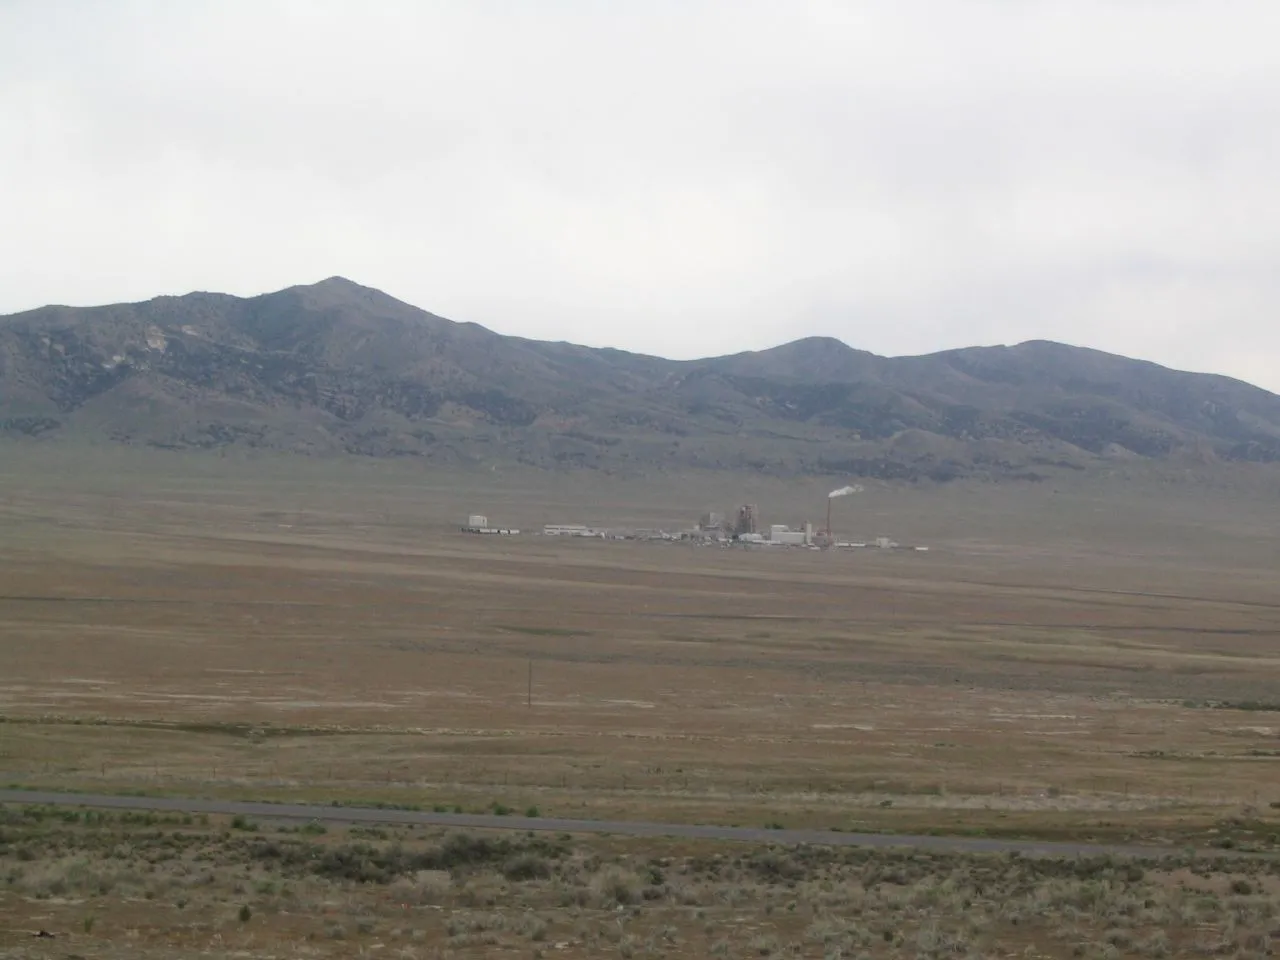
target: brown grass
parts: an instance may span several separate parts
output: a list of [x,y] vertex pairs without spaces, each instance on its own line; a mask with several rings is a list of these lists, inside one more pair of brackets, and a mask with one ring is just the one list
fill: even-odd
[[[954,957],[1265,956],[1275,939],[1280,872],[1275,861],[1194,859],[1145,863],[1097,858],[1074,861],[813,848],[790,850],[683,842],[462,835],[434,831],[333,828],[323,833],[264,823],[0,808],[0,952],[11,957],[336,956],[451,957]],[[53,941],[30,936],[43,928]]]
[[873,488],[842,523],[931,544],[929,554],[716,550],[672,545],[465,537],[455,521],[476,508],[526,528],[551,519],[662,523],[745,498],[793,521],[827,484],[718,491],[712,477],[649,484],[570,481],[419,476],[401,468],[128,459],[70,472],[46,452],[0,477],[0,596],[0,781],[57,787],[273,798],[366,800],[476,810],[502,805],[556,815],[826,827],[1272,844],[1277,830],[1280,712],[1265,709],[1280,700],[1280,612],[1266,534],[1250,518],[1256,506],[1194,491],[954,488],[936,492]]

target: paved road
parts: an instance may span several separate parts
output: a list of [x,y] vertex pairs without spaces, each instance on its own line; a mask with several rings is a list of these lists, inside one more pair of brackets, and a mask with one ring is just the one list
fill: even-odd
[[1158,858],[1186,852],[1180,848],[1070,843],[917,835],[851,833],[800,829],[772,829],[625,821],[605,821],[474,814],[454,814],[374,808],[217,800],[173,797],[140,797],[0,789],[0,803],[101,808],[301,820],[340,823],[411,825],[498,830],[545,831],[561,833],[718,840],[795,845],[852,846],[874,848],[904,848],[953,853],[1017,853],[1027,855],[1070,857],[1109,855],[1146,858]]

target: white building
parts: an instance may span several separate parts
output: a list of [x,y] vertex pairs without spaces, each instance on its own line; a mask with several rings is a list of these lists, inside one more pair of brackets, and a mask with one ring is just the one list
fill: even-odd
[[592,529],[584,525],[572,524],[546,524],[543,529],[543,534],[549,536],[593,536],[597,534]]

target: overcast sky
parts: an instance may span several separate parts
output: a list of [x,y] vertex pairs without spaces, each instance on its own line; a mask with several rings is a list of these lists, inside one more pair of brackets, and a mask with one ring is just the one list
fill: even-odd
[[801,2],[556,0],[431,2],[0,0],[0,314],[52,302],[86,305],[202,289],[249,295],[339,274],[453,319],[476,321],[504,333],[619,347],[682,358],[756,348],[819,333],[886,355],[1047,337],[1280,387],[1280,5],[1276,0],[805,0]]

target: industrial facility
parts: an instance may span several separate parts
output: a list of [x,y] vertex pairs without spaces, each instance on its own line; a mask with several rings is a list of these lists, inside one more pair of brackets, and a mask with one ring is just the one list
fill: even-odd
[[[730,545],[801,548],[814,550],[867,548],[927,551],[928,547],[902,545],[886,535],[863,541],[843,540],[837,537],[833,524],[834,501],[863,492],[861,485],[848,485],[829,492],[825,505],[825,525],[819,529],[808,519],[795,526],[777,523],[764,526],[758,504],[743,504],[730,514],[713,510],[703,514],[694,528],[675,531],[649,528],[619,527],[599,527],[578,523],[550,523],[543,526],[540,535],[551,537],[588,538],[611,540],[690,542],[707,546]],[[462,530],[471,534],[519,535],[519,529],[491,526],[487,516],[473,513]]]
[[511,536],[520,534],[520,529],[491,527],[487,515],[473,514],[468,517],[467,523],[461,528],[463,533],[486,535],[496,535]]

